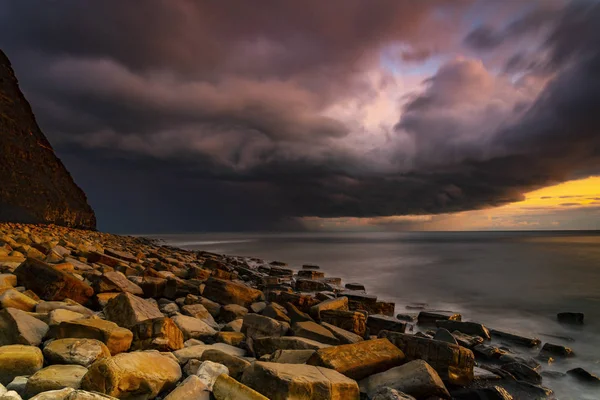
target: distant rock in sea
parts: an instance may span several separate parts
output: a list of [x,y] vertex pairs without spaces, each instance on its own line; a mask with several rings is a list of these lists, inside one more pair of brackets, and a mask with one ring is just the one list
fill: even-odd
[[72,227],[95,229],[96,225],[95,214],[87,202],[86,194],[77,186],[61,161],[57,158],[51,145],[38,126],[30,106],[20,90],[16,76],[6,55],[0,50],[0,221],[32,223],[51,223]]

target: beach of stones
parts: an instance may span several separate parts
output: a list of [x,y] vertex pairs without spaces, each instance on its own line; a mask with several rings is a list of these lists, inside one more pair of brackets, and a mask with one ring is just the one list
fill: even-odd
[[[176,400],[215,399],[364,399],[381,400],[404,399],[528,399],[553,398],[552,391],[543,386],[545,379],[571,379],[576,384],[597,388],[599,378],[580,367],[561,372],[560,361],[576,355],[571,349],[519,333],[489,329],[480,323],[464,321],[461,314],[429,310],[425,304],[412,304],[395,316],[395,304],[379,300],[359,283],[343,283],[339,277],[325,277],[326,266],[305,265],[296,272],[282,262],[178,249],[150,239],[45,225],[5,224],[0,224],[0,400],[32,399],[37,400],[153,399]],[[583,325],[583,315],[569,312],[557,314],[557,323]],[[512,349],[527,349],[531,357],[517,356]],[[542,364],[556,366],[555,370],[541,369]]]

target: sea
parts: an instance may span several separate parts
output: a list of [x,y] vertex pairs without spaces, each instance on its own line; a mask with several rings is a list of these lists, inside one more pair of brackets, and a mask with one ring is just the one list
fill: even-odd
[[[231,255],[255,257],[286,262],[293,268],[300,269],[303,264],[316,264],[330,277],[341,277],[344,283],[355,282],[364,284],[368,293],[377,295],[379,300],[396,302],[396,313],[417,312],[410,305],[423,302],[428,310],[441,310],[461,313],[464,321],[476,321],[490,328],[536,337],[543,341],[572,347],[575,357],[542,364],[542,370],[563,372],[579,366],[600,376],[600,232],[574,231],[550,232],[546,231],[520,232],[330,232],[308,233],[212,233],[156,235],[168,244],[191,250],[203,250]],[[557,399],[600,399],[600,389],[583,385],[568,376],[560,378],[543,377],[543,385],[554,390]],[[559,324],[555,315],[560,312],[581,312],[585,314],[584,326],[569,326]],[[510,350],[523,357],[535,357],[539,349],[528,349],[510,346]],[[494,340],[493,344],[503,346],[502,342]]]

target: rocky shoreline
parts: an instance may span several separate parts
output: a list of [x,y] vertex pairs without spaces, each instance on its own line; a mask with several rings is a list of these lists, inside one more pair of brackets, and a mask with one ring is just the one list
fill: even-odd
[[[359,283],[342,283],[341,278],[329,277],[317,266],[307,265],[295,272],[282,262],[183,250],[153,240],[47,225],[4,224],[0,224],[0,400],[32,399],[37,400],[152,399],[177,400],[212,399],[363,399],[382,400],[405,399],[528,399],[553,398],[553,392],[543,386],[545,379],[560,379],[564,373],[540,370],[540,365],[575,356],[570,348],[509,332],[490,329],[476,322],[463,321],[460,314],[427,310],[425,305],[414,305],[406,313],[395,315],[395,304],[379,300]],[[600,379],[582,368],[575,368],[566,373],[579,384],[588,388],[600,387]],[[560,323],[583,325],[583,314],[563,313],[556,315]],[[511,349],[521,347],[535,349],[536,357],[518,357]],[[492,338],[501,340],[502,346],[491,345]]]

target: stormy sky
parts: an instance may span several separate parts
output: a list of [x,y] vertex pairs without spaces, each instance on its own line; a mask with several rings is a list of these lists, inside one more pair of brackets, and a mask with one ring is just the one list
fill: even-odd
[[[405,228],[415,223],[507,206],[527,199],[526,193],[564,182],[600,175],[600,3],[595,1],[530,0],[516,1],[485,0],[427,1],[397,0],[227,0],[63,1],[34,3],[18,0],[0,2],[0,46],[8,55],[40,125],[96,211],[100,229],[119,232],[159,232],[309,229],[325,225],[313,221],[352,221],[345,226],[371,221],[386,227],[390,221]],[[600,222],[597,201],[588,201],[583,212],[574,202],[562,201],[555,215],[594,215]]]

